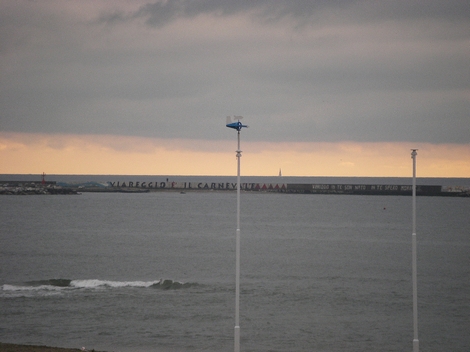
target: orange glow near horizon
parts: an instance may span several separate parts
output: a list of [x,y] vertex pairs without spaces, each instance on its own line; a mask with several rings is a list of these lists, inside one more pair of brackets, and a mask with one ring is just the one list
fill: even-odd
[[[0,132],[0,174],[97,174],[146,175],[236,175],[236,140],[212,141],[169,140],[135,137],[100,135],[58,135],[11,133]],[[411,148],[418,148],[418,177],[470,177],[470,145],[415,143],[367,143],[349,142],[327,143],[292,143],[242,142],[242,175],[261,176],[276,176],[281,168],[284,176],[359,176],[406,177],[411,175]]]

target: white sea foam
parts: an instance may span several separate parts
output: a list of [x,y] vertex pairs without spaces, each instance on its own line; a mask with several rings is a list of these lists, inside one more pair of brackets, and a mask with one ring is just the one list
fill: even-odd
[[152,281],[116,281],[92,279],[87,280],[72,280],[69,286],[41,285],[36,286],[32,285],[19,285],[5,284],[1,286],[1,291],[6,292],[38,292],[42,291],[59,292],[69,289],[83,289],[112,288],[135,287],[146,288],[161,282],[160,280]]
[[112,281],[104,280],[93,279],[89,280],[71,280],[70,286],[77,288],[91,288],[110,287],[114,288],[127,287],[149,287],[160,282],[159,280],[155,281]]
[[15,285],[5,284],[1,286],[0,297],[5,298],[31,297],[60,295],[63,288],[59,287],[49,286],[51,285],[29,286],[23,286]]
[[0,287],[0,297],[32,297],[43,296],[60,295],[65,293],[68,291],[73,291],[79,289],[97,289],[134,287],[137,288],[147,288],[152,286],[152,285],[161,283],[161,280],[151,281],[113,281],[105,280],[92,279],[88,280],[72,280],[69,286],[39,285],[19,285],[5,284]]
[[51,291],[57,291],[63,289],[62,287],[58,287],[49,285],[31,286],[21,286],[5,284],[1,287],[3,291],[46,291],[44,290]]

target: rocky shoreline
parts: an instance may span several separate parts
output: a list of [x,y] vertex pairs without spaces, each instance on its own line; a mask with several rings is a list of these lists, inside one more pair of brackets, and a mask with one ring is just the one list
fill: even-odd
[[50,187],[0,187],[0,195],[68,195],[79,194],[78,191],[70,188]]
[[81,349],[63,348],[43,346],[31,345],[24,345],[14,344],[0,343],[0,352],[85,352],[83,351],[89,352],[96,350]]

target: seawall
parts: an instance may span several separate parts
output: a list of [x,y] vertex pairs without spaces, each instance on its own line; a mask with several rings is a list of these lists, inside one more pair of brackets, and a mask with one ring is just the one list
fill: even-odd
[[[241,183],[240,185],[240,189],[244,191],[267,192],[292,193],[315,194],[334,194],[357,195],[389,195],[412,196],[412,185],[378,184],[314,184],[280,183]],[[123,190],[142,190],[155,191],[159,190],[190,191],[202,191],[206,190],[229,191],[237,189],[237,182],[224,182],[222,183],[214,182],[129,182],[109,182],[109,189],[114,191]],[[470,196],[470,187],[458,186],[422,185],[417,185],[416,190],[416,194],[420,196]]]
[[[53,181],[43,182],[2,181],[0,187],[0,194],[76,194],[80,192],[111,192],[134,193],[143,193],[159,191],[233,191],[237,189],[237,182],[206,182],[202,181],[194,182],[176,182],[168,180],[164,181],[146,181],[78,182],[67,183]],[[412,185],[384,184],[320,183],[273,183],[257,182],[253,183],[241,182],[240,187],[242,191],[311,194],[332,194],[355,195],[379,195],[412,196]],[[417,185],[415,193],[419,196],[470,197],[470,186]]]

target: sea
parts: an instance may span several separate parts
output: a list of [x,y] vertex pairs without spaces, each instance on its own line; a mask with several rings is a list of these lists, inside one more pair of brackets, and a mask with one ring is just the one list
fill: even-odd
[[[179,192],[158,191],[145,193],[84,193],[80,195],[0,195],[0,342],[128,352],[230,351],[234,349],[235,302],[235,236],[237,224],[237,191],[201,191]],[[413,331],[412,260],[412,197],[247,192],[240,194],[241,269],[240,280],[240,346],[241,351],[278,352],[313,351],[343,352],[412,351]],[[420,352],[469,352],[470,345],[470,197],[417,197],[416,226],[417,245],[418,331]],[[411,178],[281,178],[288,183],[350,183],[411,184]],[[108,175],[46,175],[47,180],[74,182],[148,181],[150,176]],[[152,180],[199,181],[235,181],[234,177],[198,176],[151,176]],[[469,186],[470,179],[420,179],[417,184]],[[41,181],[40,175],[0,175],[0,183],[15,179]],[[242,177],[242,182],[278,182],[278,177]]]

